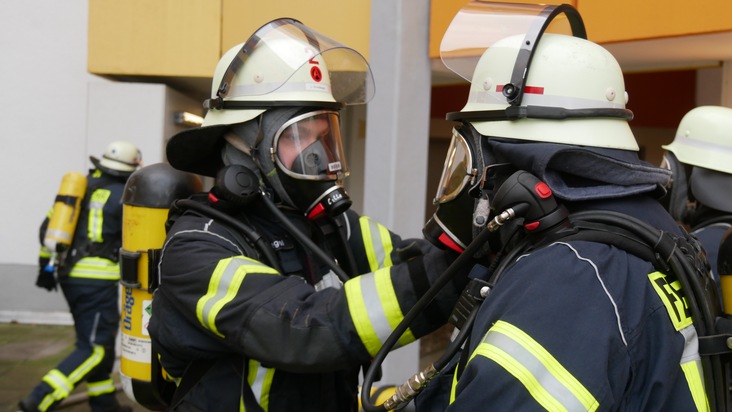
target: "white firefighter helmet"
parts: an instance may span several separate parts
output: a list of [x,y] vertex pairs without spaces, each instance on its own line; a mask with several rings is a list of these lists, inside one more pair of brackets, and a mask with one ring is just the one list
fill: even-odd
[[248,40],[229,49],[218,62],[213,78],[211,98],[204,101],[204,107],[208,109],[202,127],[181,132],[171,138],[166,149],[168,159],[173,166],[181,170],[210,176],[214,176],[219,167],[220,149],[223,142],[222,138],[228,126],[243,123],[256,118],[269,109],[284,107],[312,107],[318,109],[338,110],[346,105],[367,103],[374,94],[374,86],[370,68],[364,57],[356,51],[307,27],[297,20],[283,18],[269,22],[257,30]]
[[[584,39],[565,35],[548,33],[543,36],[537,46],[526,80],[521,106],[528,107],[527,117],[509,120],[483,121],[477,119],[471,123],[481,135],[535,141],[630,150],[637,151],[638,146],[622,111],[606,112],[615,113],[622,117],[606,117],[602,114],[607,109],[624,110],[627,100],[621,68],[611,54],[602,47]],[[524,38],[520,35],[504,39],[496,43],[483,54],[473,75],[468,101],[462,112],[507,110],[512,106],[502,91],[505,85],[509,84],[516,59]],[[536,118],[530,113],[532,109],[536,111]]]
[[[627,98],[622,71],[615,58],[604,48],[585,39],[584,26],[575,9],[568,6],[521,5],[472,2],[453,20],[441,44],[442,60],[448,68],[471,82],[468,100],[462,111],[448,114],[448,119],[468,121],[483,136],[638,151],[638,146],[628,124],[633,113],[626,109]],[[567,20],[551,22],[560,12],[566,12]]]
[[673,141],[669,144],[661,147],[675,155],[679,162],[690,165],[725,173],[732,174],[732,108],[717,106],[699,106],[686,113],[680,123]]
[[141,151],[133,144],[126,141],[115,141],[110,143],[100,159],[91,156],[91,160],[95,167],[100,167],[106,171],[113,173],[116,172],[123,174],[134,172],[141,164]]

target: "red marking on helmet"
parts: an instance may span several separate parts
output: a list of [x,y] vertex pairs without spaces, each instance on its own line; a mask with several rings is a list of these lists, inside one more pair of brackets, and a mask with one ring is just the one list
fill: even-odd
[[312,66],[310,72],[311,76],[314,81],[319,82],[322,80],[322,73],[318,66]]
[[[544,94],[544,87],[532,86],[525,86],[523,90],[524,94]],[[504,85],[497,85],[496,87],[496,91],[498,92],[502,92]]]
[[552,192],[550,188],[543,182],[540,182],[535,185],[535,192],[543,199],[549,198],[552,194]]
[[535,221],[535,222],[528,223],[524,225],[525,229],[529,231],[533,231],[537,229],[540,225],[540,223],[539,221]]
[[325,212],[325,208],[322,203],[319,203],[307,214],[308,219],[313,220],[315,219]]
[[462,248],[450,238],[448,237],[446,233],[442,233],[438,238],[439,241],[451,249],[452,249],[458,252],[459,253],[461,253],[465,250]]

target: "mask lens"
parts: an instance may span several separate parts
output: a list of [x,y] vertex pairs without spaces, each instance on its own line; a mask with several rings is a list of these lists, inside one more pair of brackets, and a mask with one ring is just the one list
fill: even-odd
[[441,178],[435,199],[435,203],[445,203],[455,198],[462,190],[469,181],[471,177],[472,159],[471,153],[467,143],[463,136],[455,129],[453,129],[453,136],[446,157]]
[[275,160],[279,167],[287,174],[297,179],[312,180],[338,180],[348,175],[339,128],[338,113],[328,111],[318,111],[295,117],[283,125],[275,137]]

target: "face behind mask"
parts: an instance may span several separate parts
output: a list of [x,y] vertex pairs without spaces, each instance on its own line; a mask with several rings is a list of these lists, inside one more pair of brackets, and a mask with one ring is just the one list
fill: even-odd
[[345,162],[337,112],[321,110],[304,113],[289,119],[279,129],[273,139],[273,156],[279,177],[285,190],[297,209],[301,210],[312,220],[324,215],[335,216],[342,213],[350,207],[352,203],[343,185],[343,180],[348,176],[349,172]]

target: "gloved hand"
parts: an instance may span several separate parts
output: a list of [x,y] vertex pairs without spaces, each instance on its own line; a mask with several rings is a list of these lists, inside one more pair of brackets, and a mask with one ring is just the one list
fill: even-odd
[[53,266],[50,267],[48,266],[49,260],[48,258],[39,258],[39,273],[36,282],[36,286],[44,288],[48,290],[48,291],[57,290],[57,284],[56,280]]

